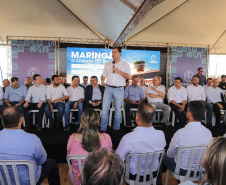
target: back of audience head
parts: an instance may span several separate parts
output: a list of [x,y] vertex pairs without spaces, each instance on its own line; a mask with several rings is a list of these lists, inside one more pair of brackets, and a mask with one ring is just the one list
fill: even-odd
[[101,145],[98,133],[100,132],[99,129],[99,125],[100,119],[99,115],[95,110],[91,109],[86,109],[83,113],[81,117],[81,122],[80,127],[78,131],[78,133],[82,134],[82,148],[89,152],[91,152],[100,148],[101,146]]
[[19,122],[21,125],[23,121],[22,114],[22,113],[19,107],[20,106],[13,106],[9,107],[6,107],[3,112],[2,115],[3,122],[4,124],[4,128],[10,129],[11,128],[15,128],[19,126]]
[[155,113],[155,109],[149,104],[143,103],[138,106],[138,110],[136,116],[136,121],[138,125],[138,126],[149,127],[150,127],[153,120]]
[[46,78],[46,82],[48,86],[49,84],[50,86],[51,80],[50,78]]
[[125,168],[125,164],[124,163],[120,157],[109,150],[105,148],[93,152],[89,154],[84,163],[82,172],[81,177],[81,184],[84,185],[123,185],[123,177]]
[[191,101],[188,105],[187,113],[187,117],[190,122],[192,121],[192,122],[196,121],[197,122],[201,122],[204,117],[206,110],[206,108],[205,104],[200,101]]
[[202,185],[208,183],[208,185],[224,185],[226,181],[226,138],[222,137],[217,137],[219,138],[214,138],[213,141],[208,147],[205,153],[202,162],[203,167],[204,165],[205,170],[205,174],[204,179],[202,183]]
[[17,88],[19,85],[19,84],[18,80],[19,82],[18,77],[12,77],[11,80],[11,85],[13,88]]

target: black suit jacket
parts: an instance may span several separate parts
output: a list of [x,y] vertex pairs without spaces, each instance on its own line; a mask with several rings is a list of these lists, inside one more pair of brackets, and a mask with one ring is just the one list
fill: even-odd
[[[93,89],[92,85],[90,85],[86,87],[85,92],[85,102],[88,103],[91,99],[92,101]],[[98,85],[99,88],[101,93],[102,99],[103,101],[104,90],[105,92],[105,87],[101,85]]]

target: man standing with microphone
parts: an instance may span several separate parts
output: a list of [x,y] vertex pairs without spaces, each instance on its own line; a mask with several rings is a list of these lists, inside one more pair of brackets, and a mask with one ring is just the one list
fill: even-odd
[[[107,132],[108,119],[108,115],[112,99],[114,99],[114,106],[115,110],[114,119],[113,133],[116,135],[121,135],[120,130],[121,110],[124,94],[125,79],[131,80],[131,76],[130,67],[128,63],[120,59],[121,53],[121,49],[119,48],[114,48],[112,52],[112,56],[113,60],[106,63],[104,70],[101,76],[101,82],[103,86],[106,86],[104,94],[103,101],[101,119],[101,123],[100,130],[103,132]],[[105,81],[105,77],[106,79],[106,84]]]

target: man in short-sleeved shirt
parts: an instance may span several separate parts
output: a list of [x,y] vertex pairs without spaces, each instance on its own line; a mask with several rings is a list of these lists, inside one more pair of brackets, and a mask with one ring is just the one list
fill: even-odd
[[169,105],[172,109],[174,112],[176,117],[179,121],[179,127],[182,127],[186,125],[187,121],[186,115],[187,107],[187,92],[186,88],[182,87],[182,80],[180,77],[176,77],[174,80],[174,86],[170,87],[168,91],[168,97]]
[[[170,106],[163,103],[163,99],[165,98],[165,86],[159,85],[159,82],[160,80],[158,76],[155,76],[153,79],[153,85],[148,88],[148,94],[147,99],[149,104],[153,106],[155,109],[159,109],[163,110],[163,117],[161,121],[161,123],[167,124],[169,119],[171,108]],[[153,122],[156,122],[155,118]]]
[[[111,103],[114,98],[114,106],[115,110],[114,115],[114,120],[113,133],[116,135],[121,135],[120,131],[121,109],[123,100],[124,92],[125,80],[127,79],[131,79],[131,76],[130,67],[128,63],[120,59],[121,53],[121,49],[119,48],[114,48],[112,52],[112,56],[113,60],[106,63],[104,70],[101,76],[101,81],[103,86],[106,86],[104,95],[103,100],[102,112],[101,117],[101,124],[100,129],[105,132],[107,131],[108,119],[108,115]],[[105,80],[106,78],[106,82],[105,84]]]
[[58,75],[54,75],[53,74],[52,79],[53,84],[52,84],[47,87],[47,104],[45,108],[45,112],[47,116],[50,121],[50,125],[49,127],[51,130],[54,126],[54,121],[52,115],[51,110],[56,109],[58,110],[57,125],[55,126],[59,129],[62,118],[62,117],[64,113],[64,103],[63,101],[69,98],[69,95],[65,87],[61,84],[60,83]]
[[[129,133],[124,136],[123,137],[120,142],[115,153],[119,155],[122,159],[123,160],[125,160],[127,154],[130,153],[143,153],[154,152],[158,151],[163,150],[166,145],[165,137],[163,132],[159,130],[157,130],[152,126],[152,122],[153,118],[155,115],[155,110],[151,105],[147,104],[143,103],[145,104],[140,104],[136,115],[136,122],[138,126],[133,130],[134,131]],[[137,158],[133,156],[130,160],[130,179],[134,180],[136,178],[137,170],[137,166],[138,160]],[[153,176],[156,176],[156,172],[158,168],[159,160],[155,160],[154,166],[153,169]],[[157,180],[157,184],[161,184],[161,178]],[[140,175],[142,176],[144,172],[143,168]],[[144,159],[142,163],[146,163]],[[151,173],[147,170],[147,174]],[[157,158],[160,156],[156,156]]]
[[139,77],[136,75],[135,74],[132,78],[132,84],[127,87],[126,87],[124,95],[124,99],[126,102],[125,110],[126,116],[126,120],[127,126],[131,126],[130,111],[131,108],[138,108],[138,105],[144,101],[144,97],[142,88],[141,87],[137,85],[139,80]]
[[[35,180],[37,184],[42,183],[47,176],[50,185],[59,185],[60,183],[59,170],[55,160],[51,159],[47,159],[47,155],[45,150],[40,140],[36,135],[24,132],[21,128],[23,122],[22,113],[19,108],[15,106],[11,106],[4,109],[2,117],[4,122],[4,129],[0,133],[0,160],[26,160],[34,162],[34,170]],[[26,185],[30,184],[28,172],[27,167],[20,164],[17,168],[19,176],[20,184]],[[12,184],[15,184],[14,178],[10,178],[12,179]],[[10,170],[9,176],[13,177]],[[1,173],[5,173],[1,171]]]

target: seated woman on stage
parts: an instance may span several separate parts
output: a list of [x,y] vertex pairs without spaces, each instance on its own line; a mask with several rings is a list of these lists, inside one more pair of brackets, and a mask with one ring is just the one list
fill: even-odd
[[[81,117],[81,122],[79,130],[75,133],[71,135],[68,141],[67,150],[67,155],[87,155],[91,152],[95,150],[97,150],[103,147],[107,147],[112,148],[112,143],[111,139],[109,135],[105,133],[100,133],[99,127],[100,119],[99,115],[95,110],[91,109],[86,109],[83,113]],[[75,159],[74,163],[72,159],[72,168],[74,180],[74,184],[80,184],[78,180],[79,169],[78,164],[76,160]]]
[[[219,137],[214,139],[207,149],[204,155],[201,163],[204,168],[205,168],[205,172],[203,181],[201,181],[200,185],[225,185],[226,181],[226,155],[226,138],[222,137]],[[195,184],[190,181],[186,181],[186,182],[179,184],[182,185],[193,185]]]

